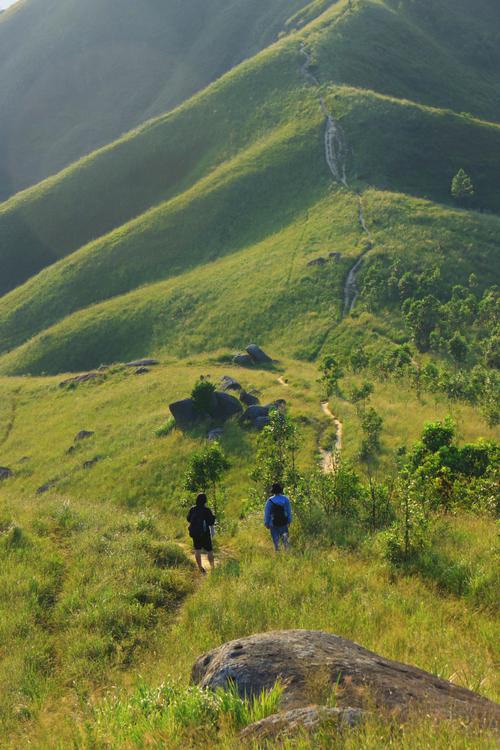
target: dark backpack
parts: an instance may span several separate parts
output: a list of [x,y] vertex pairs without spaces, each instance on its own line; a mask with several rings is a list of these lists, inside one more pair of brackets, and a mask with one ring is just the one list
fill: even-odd
[[192,510],[190,517],[191,517],[189,528],[189,535],[193,538],[200,537],[206,534],[208,530],[208,526],[206,518],[206,509],[194,507]]
[[273,527],[282,527],[288,524],[288,518],[285,509],[285,507],[281,505],[270,500],[271,504],[271,516],[273,523]]

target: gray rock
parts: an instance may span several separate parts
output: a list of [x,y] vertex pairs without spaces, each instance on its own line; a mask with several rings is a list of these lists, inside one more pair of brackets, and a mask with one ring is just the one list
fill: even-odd
[[2,481],[12,477],[14,473],[13,472],[10,468],[4,467],[0,467],[0,481]]
[[307,267],[324,266],[327,262],[327,260],[323,257],[319,257],[312,260],[307,263]]
[[60,382],[59,386],[62,387],[73,384],[78,384],[98,379],[98,378],[102,377],[102,374],[91,372],[92,373],[87,373],[77,376],[72,377],[64,380]]
[[82,430],[75,436],[74,441],[76,443],[89,438],[95,434],[93,431]]
[[417,710],[436,716],[450,716],[483,721],[495,726],[500,723],[500,706],[471,691],[439,678],[416,667],[390,660],[370,651],[351,641],[323,631],[290,630],[264,633],[232,641],[201,656],[192,669],[192,681],[204,688],[226,687],[231,680],[241,695],[256,696],[263,690],[270,690],[279,678],[284,684],[283,704],[285,709],[301,707],[317,701],[320,696],[314,694],[314,684],[321,685],[317,690],[324,691],[325,681],[340,688],[337,696],[338,708],[364,708],[364,701],[376,708],[405,717]]
[[356,726],[365,717],[365,712],[358,708],[331,708],[323,706],[312,705],[281,712],[267,717],[248,726],[240,732],[240,736],[257,742],[280,737],[289,737],[301,731],[311,733],[325,725],[329,726],[334,725],[352,727]]
[[232,390],[237,391],[241,391],[242,387],[236,380],[229,376],[223,376],[221,379],[222,388],[224,391],[228,391]]
[[254,344],[250,344],[250,345],[246,347],[246,351],[255,362],[259,364],[268,364],[273,362],[273,360],[258,346]]
[[215,401],[215,407],[212,412],[212,417],[216,420],[225,421],[234,416],[240,415],[243,410],[242,406],[239,400],[232,395],[222,392],[217,391],[214,393]]
[[140,359],[129,362],[124,365],[127,367],[136,367],[134,368],[143,367],[147,367],[154,366],[160,364],[158,360],[154,359]]
[[190,397],[173,403],[169,405],[170,412],[178,424],[185,425],[189,425],[196,421],[198,415],[195,410],[193,401]]
[[253,405],[248,407],[244,413],[241,418],[243,422],[254,422],[258,418],[265,417],[269,417],[269,408],[266,406],[257,405]]
[[54,487],[55,487],[57,480],[50,480],[44,484],[39,487],[36,491],[37,496],[38,495],[43,494],[47,492]]
[[233,359],[233,363],[240,366],[246,367],[250,367],[254,365],[254,361],[252,357],[248,354],[238,353]]
[[207,437],[210,442],[218,441],[223,435],[224,432],[222,428],[216,428],[209,431]]
[[101,460],[102,459],[98,456],[87,461],[83,464],[82,468],[87,470],[91,468]]
[[248,406],[259,405],[259,399],[254,395],[242,390],[239,397],[241,402],[248,407]]
[[254,426],[259,430],[263,430],[265,427],[271,423],[271,418],[268,416],[260,416],[262,417],[257,417],[254,422]]
[[150,371],[150,369],[148,367],[142,366],[137,369],[136,369],[134,374],[136,375],[140,375],[149,373]]

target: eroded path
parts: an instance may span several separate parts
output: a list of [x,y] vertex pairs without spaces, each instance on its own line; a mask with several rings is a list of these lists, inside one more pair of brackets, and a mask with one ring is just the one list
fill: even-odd
[[328,109],[325,99],[321,92],[321,83],[312,71],[312,58],[311,54],[302,41],[300,50],[305,59],[304,63],[301,67],[302,74],[309,83],[317,89],[320,107],[326,119],[325,134],[325,159],[334,180],[356,196],[358,207],[358,223],[367,240],[365,248],[348,273],[344,287],[344,298],[343,313],[344,317],[352,312],[359,294],[357,283],[357,274],[363,263],[366,255],[373,247],[373,240],[365,219],[363,202],[361,194],[350,186],[347,177],[347,158],[349,149],[345,135],[340,125],[336,120],[333,113]]
[[343,425],[339,418],[332,412],[328,400],[321,403],[323,413],[331,419],[335,425],[336,429],[336,435],[335,444],[332,450],[327,450],[320,447],[321,465],[322,469],[325,474],[329,474],[334,472],[338,464],[340,455],[342,449],[343,435]]

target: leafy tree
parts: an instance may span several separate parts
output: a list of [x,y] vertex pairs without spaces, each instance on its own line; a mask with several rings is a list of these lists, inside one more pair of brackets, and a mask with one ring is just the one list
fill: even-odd
[[496,335],[491,338],[485,343],[484,350],[484,358],[486,366],[491,368],[500,369],[500,335]]
[[373,460],[380,451],[381,447],[380,439],[383,425],[383,419],[372,406],[364,414],[361,421],[361,424],[364,436],[362,442],[360,455],[362,460],[367,461]]
[[296,457],[300,437],[298,429],[289,416],[278,410],[272,410],[270,414],[270,422],[258,436],[255,465],[250,475],[251,479],[257,483],[258,488],[255,501],[261,503],[263,495],[267,494],[274,482],[280,482],[285,486],[296,487],[299,477],[296,465]]
[[432,453],[437,452],[440,448],[451,445],[454,439],[456,429],[455,424],[449,416],[443,421],[429,422],[425,424],[422,436],[422,442],[426,449]]
[[194,407],[197,413],[202,416],[211,414],[212,409],[213,395],[216,389],[215,385],[206,378],[201,377],[195,385],[191,393],[191,397],[194,403]]
[[374,391],[374,387],[372,383],[368,382],[364,382],[360,387],[355,387],[351,390],[350,399],[351,403],[355,404],[359,414],[364,414],[366,409],[366,404],[370,397]]
[[370,360],[365,348],[361,346],[356,348],[351,352],[349,360],[352,371],[356,373],[364,369],[369,366]]
[[338,392],[339,384],[339,380],[343,377],[344,373],[340,364],[333,355],[326,355],[322,361],[320,367],[321,376],[320,381],[324,386],[327,397],[329,397]]
[[451,193],[453,197],[458,203],[463,204],[472,198],[475,194],[475,190],[471,179],[462,168],[461,168],[455,176],[453,177],[451,185]]
[[464,337],[460,335],[460,334],[457,330],[448,343],[448,350],[450,355],[456,364],[464,363],[467,357],[468,351],[467,343]]
[[403,305],[402,310],[412,334],[417,349],[421,352],[425,352],[429,350],[430,346],[430,336],[436,325],[439,319],[439,314],[440,302],[432,295],[428,295],[422,299],[416,300],[407,299]]
[[200,451],[192,455],[185,475],[184,484],[185,489],[191,492],[206,492],[211,491],[214,503],[214,511],[217,516],[218,488],[222,478],[230,466],[228,461],[221,447],[216,441],[206,446]]

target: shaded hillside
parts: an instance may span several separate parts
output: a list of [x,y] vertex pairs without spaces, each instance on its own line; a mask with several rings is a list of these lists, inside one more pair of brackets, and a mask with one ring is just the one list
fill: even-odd
[[24,0],[2,16],[0,24],[0,200],[54,173],[81,156],[115,139],[122,133],[151,117],[174,107],[246,57],[251,56],[273,41],[289,16],[307,4],[307,0],[196,0],[148,0],[138,3],[132,0],[90,0],[84,3],[73,0]]

